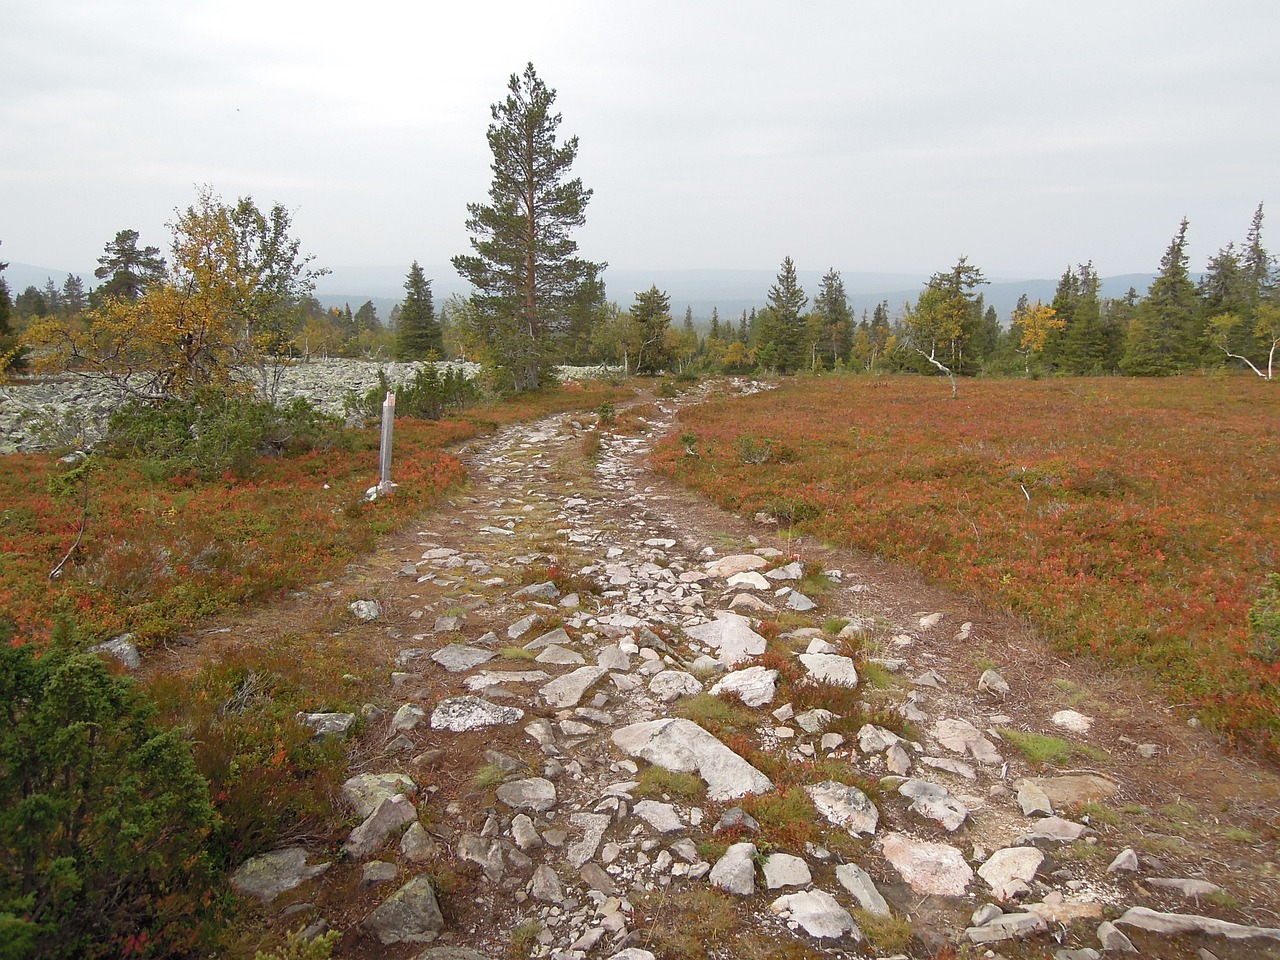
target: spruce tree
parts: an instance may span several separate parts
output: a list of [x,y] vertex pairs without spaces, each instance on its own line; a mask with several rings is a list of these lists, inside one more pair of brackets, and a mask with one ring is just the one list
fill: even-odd
[[821,351],[832,363],[849,360],[853,337],[853,320],[843,279],[833,266],[822,278],[819,291],[814,301],[814,312],[820,319],[824,335]]
[[435,317],[431,286],[431,281],[426,278],[421,267],[415,259],[404,283],[406,295],[401,305],[396,334],[396,359],[401,360],[426,360],[433,354],[437,357],[443,356],[443,340],[440,326]]
[[769,288],[767,312],[761,331],[762,352],[772,344],[768,354],[778,370],[783,373],[793,373],[805,363],[804,323],[802,312],[809,301],[799,284],[794,264],[790,256],[785,256],[774,284]]
[[1188,371],[1198,366],[1204,325],[1196,289],[1189,276],[1186,250],[1188,221],[1184,218],[1161,261],[1160,271],[1150,287],[1147,297],[1139,304],[1131,325],[1121,368],[1128,375],[1169,375]]

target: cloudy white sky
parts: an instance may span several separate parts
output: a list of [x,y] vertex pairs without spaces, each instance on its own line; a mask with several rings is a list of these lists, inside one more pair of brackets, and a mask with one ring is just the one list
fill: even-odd
[[580,240],[583,254],[623,269],[774,268],[787,253],[804,269],[929,273],[965,254],[994,278],[1056,277],[1068,263],[1093,259],[1102,275],[1153,270],[1182,216],[1190,218],[1192,268],[1230,240],[1241,240],[1258,201],[1270,202],[1270,247],[1280,249],[1280,6],[1275,0],[937,3],[922,0],[566,2],[278,2],[274,0],[6,0],[0,31],[0,257],[76,271],[91,270],[106,241],[126,226],[165,248],[174,208],[193,202],[196,184],[293,209],[295,233],[320,264],[337,268],[442,264],[466,249],[465,203],[485,198],[489,175],[485,127],[509,76],[530,60],[557,94],[563,133],[581,138],[576,172],[595,193]]

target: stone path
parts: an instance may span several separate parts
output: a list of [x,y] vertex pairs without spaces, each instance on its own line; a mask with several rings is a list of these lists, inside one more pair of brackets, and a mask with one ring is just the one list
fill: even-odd
[[[1126,789],[1123,772],[1041,772],[1007,741],[1010,686],[996,667],[963,684],[942,649],[963,649],[979,628],[947,611],[909,610],[862,577],[830,568],[815,580],[811,558],[736,534],[726,538],[654,486],[643,466],[651,441],[694,396],[650,407],[648,433],[604,436],[595,465],[581,455],[595,416],[561,416],[507,430],[467,455],[474,481],[445,523],[425,522],[413,547],[394,558],[400,602],[351,610],[395,643],[386,702],[367,704],[366,748],[340,798],[356,824],[337,859],[299,847],[250,862],[235,877],[239,889],[310,919],[316,933],[333,923],[347,931],[338,956],[638,958],[688,955],[690,941],[708,956],[770,956],[779,943],[792,945],[790,956],[930,956],[969,944],[970,955],[1080,958],[1133,949],[1147,956],[1280,957],[1280,925],[1218,921],[1223,909],[1249,910],[1249,885],[1224,888],[1174,861],[1114,845],[1098,811]],[[1088,715],[1073,711],[1040,732],[1088,744]],[[711,697],[752,718],[748,726],[716,737]],[[315,714],[304,721],[341,737],[347,718]],[[373,904],[352,921],[350,906],[362,898]],[[727,929],[713,920],[726,907],[735,919]]]

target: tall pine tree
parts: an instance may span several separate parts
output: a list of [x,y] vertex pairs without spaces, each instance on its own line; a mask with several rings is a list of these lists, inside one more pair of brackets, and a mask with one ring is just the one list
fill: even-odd
[[767,306],[760,336],[762,362],[767,355],[770,359],[770,364],[783,373],[792,373],[804,365],[806,360],[805,327],[802,313],[809,300],[799,284],[794,263],[790,256],[785,256],[774,284],[769,288]]
[[1139,304],[1131,325],[1121,368],[1128,375],[1169,375],[1190,371],[1199,364],[1204,325],[1196,289],[1189,275],[1186,250],[1188,221],[1184,218],[1161,261],[1159,273],[1153,282],[1146,298]]

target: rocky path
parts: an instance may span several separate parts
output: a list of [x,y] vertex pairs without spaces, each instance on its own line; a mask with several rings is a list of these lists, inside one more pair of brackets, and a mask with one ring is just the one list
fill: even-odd
[[[1142,687],[1052,660],[1017,622],[913,581],[907,574],[720,513],[645,473],[646,451],[693,395],[636,408],[640,433],[600,432],[593,416],[561,416],[510,429],[464,453],[474,481],[452,505],[369,561],[348,624],[386,657],[386,696],[370,704],[340,799],[356,825],[339,851],[294,846],[244,864],[233,883],[291,921],[344,931],[335,956],[476,959],[520,956],[560,958],[891,956],[1096,957],[1104,951],[1163,957],[1280,957],[1275,777],[1219,755],[1207,740],[1146,699]],[[306,718],[319,732],[341,737],[353,718],[320,713]]]

